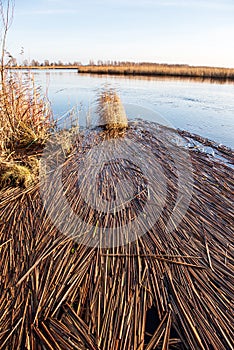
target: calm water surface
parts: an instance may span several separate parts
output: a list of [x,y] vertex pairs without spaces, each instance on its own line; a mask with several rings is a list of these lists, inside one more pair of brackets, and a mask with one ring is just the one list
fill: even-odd
[[97,97],[98,91],[106,86],[111,87],[116,89],[126,107],[129,118],[140,117],[152,121],[158,121],[156,116],[161,116],[171,125],[176,128],[184,129],[228,146],[234,148],[234,83],[214,83],[207,81],[157,78],[104,76],[84,75],[78,74],[76,70],[54,70],[47,71],[44,70],[40,71],[35,71],[35,79],[47,93],[50,100],[55,117],[59,118],[65,114],[68,110],[75,106],[82,109],[80,116],[80,124],[84,126],[86,122],[86,115],[91,109],[91,117],[94,124],[96,116],[92,111],[92,106]]

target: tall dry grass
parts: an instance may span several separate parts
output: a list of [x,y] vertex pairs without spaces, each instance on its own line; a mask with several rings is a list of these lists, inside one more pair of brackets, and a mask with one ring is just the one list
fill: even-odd
[[26,186],[37,180],[38,170],[38,162],[37,158],[39,153],[47,139],[53,126],[53,117],[49,102],[35,83],[33,75],[29,74],[25,75],[18,72],[10,72],[3,67],[1,74],[0,99],[0,188],[11,186]]
[[0,94],[0,150],[3,152],[8,150],[13,151],[19,147],[26,147],[36,143],[42,143],[46,140],[50,127],[51,129],[52,113],[48,100],[42,94],[39,87],[36,86],[32,75],[24,75],[17,73],[10,73],[6,71],[1,85]]
[[227,79],[234,80],[234,68],[205,67],[200,67],[185,65],[170,65],[164,64],[142,63],[122,63],[118,65],[93,65],[79,66],[77,70],[81,73],[108,74],[125,75],[132,75],[155,76],[168,76],[204,78],[215,79]]

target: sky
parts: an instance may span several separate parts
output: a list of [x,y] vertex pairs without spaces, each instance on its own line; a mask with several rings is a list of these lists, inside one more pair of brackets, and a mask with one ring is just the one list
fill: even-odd
[[41,62],[47,59],[51,62],[60,60],[67,63],[77,61],[87,64],[91,60],[103,60],[168,63],[228,67],[234,67],[234,0],[103,0],[15,0],[14,20],[8,34],[7,49],[18,61],[35,59]]

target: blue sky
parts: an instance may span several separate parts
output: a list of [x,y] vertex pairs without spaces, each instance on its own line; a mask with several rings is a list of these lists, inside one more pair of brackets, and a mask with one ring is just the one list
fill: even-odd
[[[234,0],[141,0],[87,0],[83,1],[69,0],[15,0],[15,7],[14,20],[8,36],[7,48],[17,60],[31,59],[69,62],[80,61],[87,64],[91,60],[144,61],[168,63],[184,63],[194,65],[202,65],[234,67]],[[25,54],[19,55],[22,46]]]

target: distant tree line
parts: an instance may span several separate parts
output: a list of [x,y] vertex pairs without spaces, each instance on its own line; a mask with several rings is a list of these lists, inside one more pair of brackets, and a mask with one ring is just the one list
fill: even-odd
[[[42,62],[39,61],[35,59],[30,60],[26,59],[23,60],[21,64],[18,64],[15,58],[14,58],[8,53],[9,60],[7,65],[10,66],[15,67],[20,66],[27,67],[31,66],[35,67],[64,66],[80,66],[84,65],[79,61],[69,62],[62,62],[61,60],[55,61],[51,61],[47,59],[46,59]],[[93,60],[89,60],[88,66],[93,66],[124,66],[129,67],[150,65],[155,66],[162,65],[158,63],[140,62],[121,61],[113,60],[97,60],[96,62]],[[187,65],[172,65],[175,66],[189,66]],[[169,64],[163,64],[166,66]]]
[[15,58],[11,56],[9,52],[5,52],[8,58],[7,66],[16,67],[74,67],[80,66],[87,67],[93,67],[93,69],[97,69],[94,67],[100,67],[102,70],[106,67],[114,67],[115,70],[119,67],[123,68],[125,67],[129,69],[139,69],[147,67],[150,67],[154,69],[161,69],[162,67],[165,69],[172,69],[170,68],[181,69],[200,68],[219,69],[223,71],[229,69],[227,68],[210,67],[204,66],[194,67],[187,64],[170,64],[164,63],[142,62],[123,61],[111,60],[99,60],[95,61],[92,59],[90,59],[88,64],[83,64],[79,61],[69,62],[64,62],[61,60],[55,61],[51,61],[46,59],[42,62],[35,59],[30,60],[24,59],[19,65]]
[[50,61],[47,59],[46,59],[42,62],[39,61],[35,59],[32,59],[31,61],[27,59],[24,59],[21,64],[18,64],[16,59],[12,57],[11,60],[8,61],[7,65],[13,67],[21,66],[26,67],[31,67],[29,66],[38,67],[59,66],[77,66],[81,65],[81,62],[77,61],[65,63],[60,60],[56,61]]
[[[141,62],[124,61],[108,60],[102,61],[104,60],[98,60],[95,64],[95,61],[94,60],[90,60],[89,63],[90,66],[126,66],[128,67],[152,65],[153,66],[160,66],[163,64],[161,63]],[[176,66],[181,67],[179,66],[187,67],[190,65],[182,64],[169,64],[163,63],[164,66]]]

